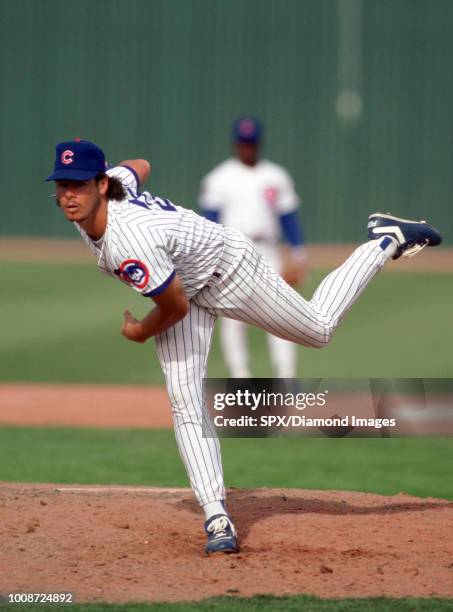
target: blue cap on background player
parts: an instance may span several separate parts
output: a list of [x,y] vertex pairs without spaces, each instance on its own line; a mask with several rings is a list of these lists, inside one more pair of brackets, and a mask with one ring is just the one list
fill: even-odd
[[105,156],[102,150],[92,142],[76,139],[77,140],[63,142],[56,145],[56,156],[53,174],[47,177],[46,181],[67,180],[82,181],[91,179],[101,173],[105,173],[106,165]]
[[261,140],[262,130],[262,124],[257,118],[246,116],[247,117],[242,117],[236,120],[233,125],[233,140],[237,143],[242,143],[259,144]]

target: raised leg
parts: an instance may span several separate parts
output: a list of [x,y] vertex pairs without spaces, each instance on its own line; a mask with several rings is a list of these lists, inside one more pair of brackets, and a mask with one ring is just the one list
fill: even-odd
[[280,338],[311,347],[322,347],[328,343],[338,325],[372,279],[395,252],[396,244],[391,238],[385,237],[359,246],[341,266],[329,274],[318,287],[310,301],[306,300],[287,284],[270,266],[251,244],[247,244],[246,251],[234,273],[217,284],[207,287],[195,297],[197,303],[212,309],[218,314],[242,321],[262,328]]

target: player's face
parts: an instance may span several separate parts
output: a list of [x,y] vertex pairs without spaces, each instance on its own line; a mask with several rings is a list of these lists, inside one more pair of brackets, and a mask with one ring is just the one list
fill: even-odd
[[101,200],[101,196],[104,195],[104,188],[107,183],[106,179],[97,182],[93,179],[86,181],[74,181],[66,180],[56,181],[56,194],[57,200],[64,213],[67,220],[73,222],[83,222],[95,213],[99,207]]
[[258,145],[253,143],[236,143],[236,154],[240,161],[246,165],[253,166],[257,163],[258,159]]

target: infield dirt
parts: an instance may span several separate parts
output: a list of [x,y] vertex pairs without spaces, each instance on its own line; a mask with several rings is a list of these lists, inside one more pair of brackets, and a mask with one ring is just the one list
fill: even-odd
[[273,490],[231,490],[229,504],[240,534],[242,549],[239,555],[206,557],[203,550],[205,540],[200,512],[189,490],[34,485],[1,483],[0,504],[2,509],[0,563],[0,592],[72,592],[79,602],[100,600],[113,602],[198,600],[220,594],[252,595],[261,593],[284,594],[308,593],[327,598],[378,596],[409,597],[453,597],[453,503],[437,499],[420,499],[401,494],[393,497],[331,491]]

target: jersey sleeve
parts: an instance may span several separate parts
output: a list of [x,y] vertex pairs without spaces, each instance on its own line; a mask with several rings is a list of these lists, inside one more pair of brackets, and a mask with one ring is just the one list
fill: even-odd
[[216,174],[210,173],[202,180],[199,198],[199,206],[204,211],[215,211],[220,212],[223,202],[223,198],[221,182]]
[[123,231],[116,256],[116,265],[115,274],[125,283],[145,297],[153,297],[162,293],[171,282],[176,274],[171,257],[167,247],[165,233],[150,227],[148,224],[133,223]]
[[281,168],[279,182],[279,193],[276,205],[277,211],[281,216],[294,211],[298,208],[300,201],[299,197],[295,190],[293,178],[284,170]]
[[125,188],[128,188],[134,191],[134,193],[139,193],[139,185],[140,187],[138,176],[134,169],[128,166],[115,166],[113,167],[109,167],[106,172],[107,175],[117,178],[122,183]]

